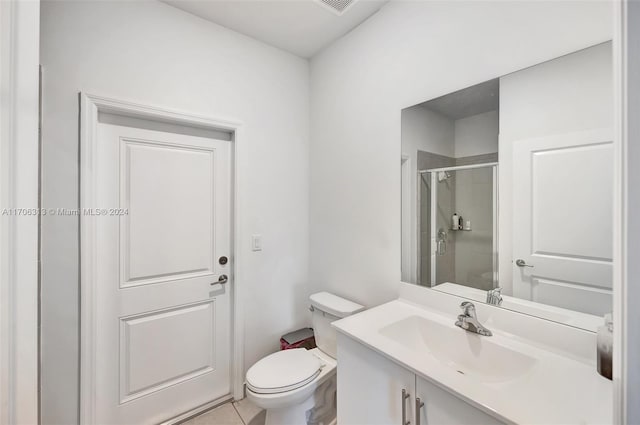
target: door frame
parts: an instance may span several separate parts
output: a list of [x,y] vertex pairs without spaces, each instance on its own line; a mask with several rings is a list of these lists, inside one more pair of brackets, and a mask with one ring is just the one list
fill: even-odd
[[417,242],[420,230],[417,218],[418,210],[414,207],[417,203],[412,202],[414,193],[411,178],[413,173],[411,156],[402,154],[401,159],[401,237],[401,268],[402,280],[412,282],[416,281],[419,282],[420,272],[417,261],[420,255],[420,248]]
[[39,344],[38,340],[39,306],[39,216],[39,1],[0,0],[0,87],[2,91],[0,110],[0,208],[14,211],[0,216],[0,423],[19,423],[30,424],[39,422]]
[[[239,239],[243,233],[238,219],[243,203],[242,189],[244,171],[242,158],[246,158],[242,136],[242,123],[236,120],[212,118],[161,107],[149,106],[139,103],[114,99],[80,92],[80,178],[79,182],[80,206],[80,403],[80,423],[95,424],[95,380],[96,336],[95,307],[97,302],[95,285],[96,251],[96,216],[81,214],[84,209],[98,208],[95,195],[97,184],[97,177],[95,172],[97,161],[96,153],[98,140],[97,131],[99,113],[109,113],[123,116],[203,129],[232,132],[232,181],[231,202],[232,238],[231,243],[233,255],[231,265],[233,280],[231,295],[232,316],[230,325],[232,341],[230,370],[231,374],[231,394],[235,400],[244,397],[244,364],[243,287],[243,276],[241,272],[244,259],[239,249]],[[179,415],[186,412],[175,412]]]
[[637,329],[640,312],[634,303],[640,293],[640,285],[637,276],[639,268],[638,262],[633,260],[638,256],[638,244],[635,239],[640,237],[640,229],[636,221],[629,218],[637,216],[640,196],[640,186],[632,183],[637,174],[634,170],[640,159],[637,140],[639,136],[639,128],[629,119],[630,113],[637,112],[640,95],[638,83],[630,77],[640,68],[640,56],[635,48],[640,40],[640,32],[633,20],[640,15],[640,9],[630,0],[618,0],[613,3],[613,92],[614,116],[614,235],[613,318],[614,324],[613,339],[613,384],[614,424],[637,423],[640,418],[640,410],[634,403],[640,394],[640,373],[634,362],[639,352],[638,343],[640,342]]

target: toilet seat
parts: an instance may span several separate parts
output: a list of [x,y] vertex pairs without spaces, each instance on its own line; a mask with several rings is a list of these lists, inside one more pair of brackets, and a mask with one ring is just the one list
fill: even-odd
[[323,365],[319,358],[304,348],[285,350],[274,353],[260,360],[249,369],[246,376],[246,381],[248,389],[259,394],[276,394],[294,390],[304,386],[315,379],[320,373]]

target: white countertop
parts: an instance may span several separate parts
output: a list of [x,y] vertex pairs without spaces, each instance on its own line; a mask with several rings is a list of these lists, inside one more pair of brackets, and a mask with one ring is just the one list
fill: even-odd
[[[484,382],[468,375],[462,375],[427,353],[397,342],[378,331],[388,325],[413,316],[417,316],[452,327],[459,312],[455,309],[449,314],[399,299],[335,322],[334,327],[340,332],[352,338],[466,401],[470,404],[507,423],[528,424],[611,424],[613,419],[613,389],[612,382],[598,374],[595,365],[592,361],[572,355],[565,350],[554,348],[500,329],[499,320],[492,320],[489,327],[494,332],[492,337],[479,337],[473,333],[473,338],[492,338],[492,342],[536,358],[537,362],[530,370],[512,380],[492,382]],[[531,319],[513,312],[504,312],[513,315],[512,321]],[[479,311],[478,318],[485,324]]]

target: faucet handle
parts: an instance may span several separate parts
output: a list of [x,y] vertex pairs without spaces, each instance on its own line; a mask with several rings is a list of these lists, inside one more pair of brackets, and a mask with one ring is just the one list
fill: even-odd
[[491,305],[501,306],[503,300],[501,295],[502,287],[497,287],[488,291],[487,292],[486,302]]
[[468,316],[464,314],[459,314],[461,315],[458,315],[455,325],[461,327],[462,329],[467,330],[469,327],[467,320],[469,318]]
[[472,302],[466,301],[465,301],[461,303],[460,307],[463,311],[463,315],[470,317],[476,317],[475,310],[475,306]]

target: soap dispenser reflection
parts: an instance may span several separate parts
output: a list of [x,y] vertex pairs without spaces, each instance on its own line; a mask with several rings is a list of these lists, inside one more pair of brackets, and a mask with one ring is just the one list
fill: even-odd
[[461,217],[456,213],[454,213],[452,217],[451,229],[454,230],[459,230],[460,228],[461,221]]

